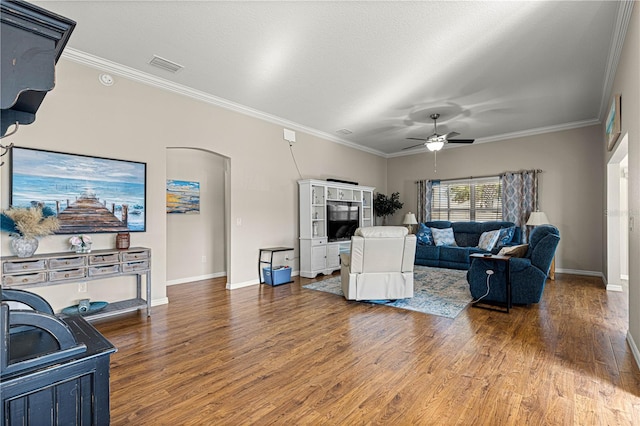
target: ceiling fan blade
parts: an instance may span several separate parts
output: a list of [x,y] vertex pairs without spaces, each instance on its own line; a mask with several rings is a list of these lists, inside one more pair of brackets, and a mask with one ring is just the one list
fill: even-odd
[[422,138],[416,138],[410,137],[405,139],[411,140],[415,140],[422,141],[426,142],[428,139]]
[[463,143],[470,144],[474,142],[474,139],[454,139],[446,141],[449,143]]
[[418,147],[419,146],[423,146],[426,144],[422,143],[420,144],[414,145],[409,147],[403,148],[402,149],[402,150],[406,150]]

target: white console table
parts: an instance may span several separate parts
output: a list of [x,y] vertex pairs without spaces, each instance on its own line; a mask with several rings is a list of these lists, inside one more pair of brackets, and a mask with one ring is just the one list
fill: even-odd
[[[37,255],[27,258],[22,258],[13,256],[0,258],[2,275],[2,288],[22,289],[55,285],[132,275],[136,275],[136,298],[112,302],[101,311],[83,316],[89,320],[102,318],[146,308],[147,316],[151,316],[151,249],[143,247],[136,247],[122,250],[115,249],[95,250],[89,253],[60,252]],[[142,275],[146,276],[146,298],[142,293]]]

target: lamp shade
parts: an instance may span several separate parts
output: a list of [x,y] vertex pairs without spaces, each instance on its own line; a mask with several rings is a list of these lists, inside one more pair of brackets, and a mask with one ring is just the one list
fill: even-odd
[[418,224],[415,214],[414,214],[410,212],[404,215],[403,225],[414,225]]
[[550,222],[549,221],[545,213],[541,211],[534,211],[536,212],[531,212],[530,216],[526,224],[526,225],[533,226],[538,226],[543,224],[547,224]]

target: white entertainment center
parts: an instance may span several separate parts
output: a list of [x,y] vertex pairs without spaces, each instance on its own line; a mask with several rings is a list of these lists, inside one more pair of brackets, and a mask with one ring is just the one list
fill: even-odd
[[[350,249],[350,232],[355,227],[364,227],[373,226],[373,192],[375,188],[339,182],[307,179],[298,181],[299,187],[300,219],[300,277],[313,278],[319,274],[329,274],[340,269],[339,253]],[[345,220],[334,220],[329,217],[328,207],[334,211],[333,215]]]

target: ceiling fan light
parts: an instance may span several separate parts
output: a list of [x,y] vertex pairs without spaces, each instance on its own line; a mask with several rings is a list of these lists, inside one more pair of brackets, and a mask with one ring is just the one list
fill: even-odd
[[435,141],[431,142],[427,142],[426,145],[427,149],[432,152],[441,150],[443,148],[444,144],[444,142],[442,141]]

